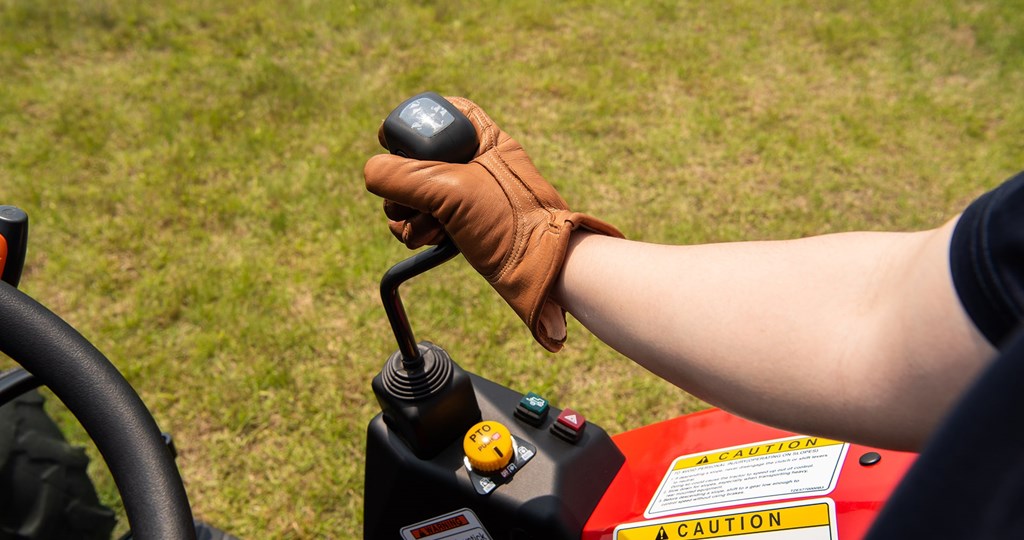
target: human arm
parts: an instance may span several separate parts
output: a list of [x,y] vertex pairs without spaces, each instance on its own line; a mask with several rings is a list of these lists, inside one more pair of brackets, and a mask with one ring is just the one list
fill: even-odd
[[917,449],[994,352],[960,307],[949,273],[947,257],[954,220],[937,229],[911,233],[845,233],[793,240],[680,246],[664,246],[575,233],[553,294],[557,301],[601,340],[656,374],[712,404],[755,420],[795,431],[901,449]]
[[471,118],[482,142],[477,156],[469,165],[420,162],[384,155],[371,158],[364,171],[367,189],[385,198],[391,231],[411,248],[438,237],[443,226],[469,261],[515,309],[546,348],[558,350],[565,334],[556,332],[561,309],[568,309],[596,335],[652,371],[713,404],[763,422],[803,432],[897,448],[916,448],[993,352],[961,310],[949,276],[948,247],[954,220],[933,231],[910,233],[850,233],[787,241],[683,246],[662,246],[624,241],[613,227],[568,209],[564,201],[538,173],[523,150],[471,102],[454,101]]

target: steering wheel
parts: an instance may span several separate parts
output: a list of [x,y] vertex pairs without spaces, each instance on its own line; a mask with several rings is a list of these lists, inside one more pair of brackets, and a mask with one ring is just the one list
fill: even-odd
[[105,356],[71,326],[49,310],[8,283],[0,281],[0,349],[32,374],[58,397],[76,417],[95,443],[107,464],[122,498],[134,539],[195,540],[196,536],[191,510],[181,477],[157,424],[136,392]]

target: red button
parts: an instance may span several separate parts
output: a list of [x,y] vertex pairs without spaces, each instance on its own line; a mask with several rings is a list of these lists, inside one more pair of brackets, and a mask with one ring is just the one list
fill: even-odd
[[577,432],[583,429],[586,423],[585,417],[581,414],[571,409],[567,408],[562,410],[557,419],[557,422],[570,429]]

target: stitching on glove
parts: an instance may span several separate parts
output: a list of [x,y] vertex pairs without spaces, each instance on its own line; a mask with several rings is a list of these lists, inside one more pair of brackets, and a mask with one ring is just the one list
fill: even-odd
[[519,259],[524,241],[520,233],[524,220],[525,212],[514,189],[509,184],[509,170],[507,165],[495,149],[479,157],[480,162],[489,170],[505,194],[512,207],[514,227],[512,232],[513,240],[513,246],[504,255],[501,263],[496,271],[487,277],[488,281],[497,282],[511,269],[512,263]]
[[467,116],[471,116],[476,122],[480,126],[481,136],[478,153],[480,156],[487,151],[483,149],[489,149],[497,144],[496,124],[493,121],[481,108],[471,101],[464,98],[459,97],[451,99],[456,106],[461,105],[467,108]]

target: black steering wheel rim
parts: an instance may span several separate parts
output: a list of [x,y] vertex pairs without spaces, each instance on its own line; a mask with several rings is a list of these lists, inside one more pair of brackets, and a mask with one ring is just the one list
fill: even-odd
[[7,283],[0,281],[0,349],[52,391],[75,416],[93,440],[111,472],[122,498],[133,537],[139,539],[195,540],[195,531],[191,510],[181,477],[171,454],[153,417],[136,392],[104,355],[71,326],[33,299]]

